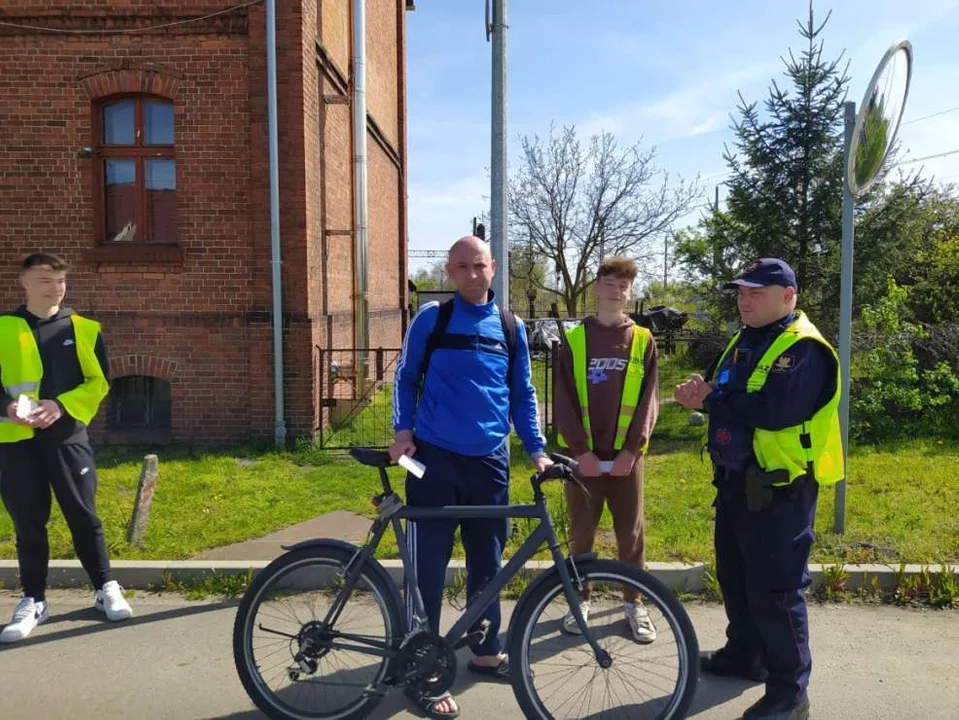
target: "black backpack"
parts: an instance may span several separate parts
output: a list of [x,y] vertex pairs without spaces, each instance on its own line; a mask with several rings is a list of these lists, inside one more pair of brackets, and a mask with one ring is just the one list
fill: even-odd
[[[421,386],[425,380],[431,357],[433,353],[446,333],[454,308],[453,300],[449,299],[440,304],[438,317],[435,325],[429,336],[421,366]],[[516,347],[516,337],[517,333],[515,316],[511,311],[507,311],[500,307],[499,311],[508,354],[507,387],[511,387]]]

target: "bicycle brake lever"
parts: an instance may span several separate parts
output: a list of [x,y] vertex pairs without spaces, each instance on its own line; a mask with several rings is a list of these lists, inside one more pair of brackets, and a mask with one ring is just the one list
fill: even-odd
[[578,487],[580,491],[584,494],[587,500],[591,500],[591,496],[588,490],[582,482],[570,470],[567,481],[571,482]]

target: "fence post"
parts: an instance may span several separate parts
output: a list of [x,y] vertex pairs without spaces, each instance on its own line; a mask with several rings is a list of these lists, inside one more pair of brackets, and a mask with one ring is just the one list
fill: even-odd
[[317,424],[322,431],[323,425],[323,348],[317,346],[316,361],[316,410],[320,420]]
[[151,454],[145,456],[143,460],[135,503],[127,535],[127,542],[137,547],[142,547],[142,542],[146,532],[156,484],[158,477],[158,456]]
[[545,391],[547,393],[548,401],[544,408],[546,431],[547,437],[551,437],[555,434],[553,424],[552,400],[555,399],[555,388],[556,366],[560,344],[558,341],[552,341],[550,348],[550,356],[546,366]]

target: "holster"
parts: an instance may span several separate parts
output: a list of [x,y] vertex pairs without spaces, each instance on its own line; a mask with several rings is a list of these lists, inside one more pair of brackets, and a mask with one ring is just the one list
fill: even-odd
[[749,467],[746,472],[745,485],[747,509],[752,512],[760,512],[768,508],[772,503],[774,494],[780,487],[785,488],[791,487],[789,473],[784,469],[767,472],[754,465]]

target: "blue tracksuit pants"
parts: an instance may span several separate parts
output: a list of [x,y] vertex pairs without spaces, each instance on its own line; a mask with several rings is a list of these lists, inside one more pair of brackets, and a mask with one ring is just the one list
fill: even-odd
[[[407,541],[431,631],[438,633],[446,570],[452,553],[455,530],[459,526],[466,557],[468,598],[473,599],[501,566],[501,556],[507,535],[507,519],[453,519],[449,520],[407,521]],[[506,505],[509,501],[508,488],[509,470],[506,442],[487,456],[466,456],[430,444],[416,438],[417,453],[415,457],[427,467],[422,479],[409,475],[406,482],[406,504],[416,507],[440,507],[448,505]],[[502,651],[502,644],[498,638],[501,622],[500,604],[498,598],[488,608],[483,617],[491,623],[484,643],[470,647],[475,655],[494,655]],[[413,604],[408,584],[406,591],[408,620],[412,620]]]

